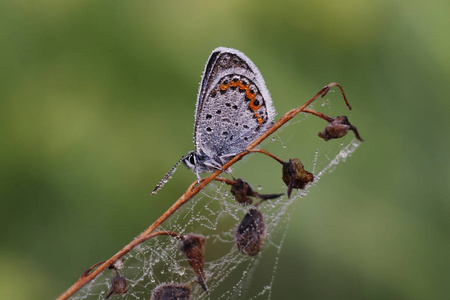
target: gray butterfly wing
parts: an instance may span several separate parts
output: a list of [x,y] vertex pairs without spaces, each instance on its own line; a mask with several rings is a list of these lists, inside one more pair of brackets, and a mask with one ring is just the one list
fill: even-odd
[[194,129],[194,140],[197,153],[203,153],[211,158],[229,156],[241,152],[252,142],[272,125],[275,113],[270,95],[260,72],[250,59],[238,50],[220,47],[212,52],[207,62],[200,87],[198,96]]

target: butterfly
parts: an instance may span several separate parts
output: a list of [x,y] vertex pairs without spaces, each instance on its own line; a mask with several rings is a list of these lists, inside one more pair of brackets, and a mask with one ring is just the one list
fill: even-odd
[[151,194],[154,194],[165,184],[181,162],[194,172],[200,181],[200,174],[214,172],[239,153],[246,149],[251,143],[273,125],[273,120],[276,114],[271,97],[260,72],[253,62],[244,54],[238,50],[230,48],[220,47],[213,50],[209,57],[204,70],[197,98],[194,128],[194,138],[195,150],[182,157],[158,184]]

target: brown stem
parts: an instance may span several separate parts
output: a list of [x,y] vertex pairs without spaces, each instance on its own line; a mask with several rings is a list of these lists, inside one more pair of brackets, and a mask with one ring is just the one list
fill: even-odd
[[[349,109],[351,109],[344,92],[342,88],[339,84],[333,82],[324,87],[315,95],[301,106],[286,113],[265,132],[249,145],[246,150],[238,154],[229,161],[223,166],[208,177],[204,178],[199,182],[195,181],[177,201],[160,217],[136,238],[101,265],[90,273],[77,280],[73,285],[57,298],[57,300],[67,299],[102,272],[105,269],[133,249],[137,245],[155,236],[168,233],[164,231],[152,233],[161,224],[213,180],[228,168],[248,154],[258,145],[287,122],[296,116],[300,112],[305,111],[306,107],[318,98],[325,96],[332,87],[337,86],[340,90],[345,102]],[[180,236],[175,233],[174,235]],[[308,109],[306,112],[310,112]]]
[[234,185],[235,183],[235,181],[230,179],[219,177],[214,179],[217,181],[220,181],[225,183],[229,185]]
[[331,122],[334,121],[334,118],[328,116],[320,112],[319,112],[305,108],[302,112],[309,113],[317,116],[327,121],[327,122]]
[[88,275],[93,269],[102,264],[106,262],[105,261],[101,261],[97,263],[92,266],[87,270],[83,273],[82,277],[84,277]]
[[250,149],[252,150],[247,150],[251,153],[261,153],[266,155],[272,158],[277,161],[281,164],[282,164],[286,163],[282,160],[278,158],[278,157],[267,151],[262,149]]

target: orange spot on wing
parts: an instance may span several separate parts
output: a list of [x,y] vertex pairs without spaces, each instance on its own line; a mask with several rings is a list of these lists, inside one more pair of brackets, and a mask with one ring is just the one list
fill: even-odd
[[246,91],[246,98],[250,100],[252,101],[250,102],[253,102],[256,96],[257,95],[253,93],[252,94],[248,88]]
[[260,104],[256,106],[255,104],[256,98],[255,100],[256,94],[257,93],[252,92],[249,87],[250,87],[250,84],[244,84],[242,81],[238,80],[236,81],[232,81],[226,84],[222,84],[221,83],[220,88],[222,91],[226,91],[229,87],[237,87],[241,90],[245,91],[245,95],[248,100],[250,100],[249,107],[254,112],[254,116],[257,120],[259,125],[261,127],[265,120],[256,112],[262,105],[263,104]]
[[263,122],[264,124],[264,119],[257,113],[254,114],[254,115],[257,119],[260,127],[261,125],[262,127]]
[[248,84],[246,85],[245,85],[240,81],[238,81],[238,83],[239,89],[244,90],[248,90],[249,86]]
[[254,97],[256,96],[254,95],[252,100],[251,101],[249,105],[250,109],[255,112],[256,111],[261,107],[261,104],[257,106],[254,104],[255,100]]

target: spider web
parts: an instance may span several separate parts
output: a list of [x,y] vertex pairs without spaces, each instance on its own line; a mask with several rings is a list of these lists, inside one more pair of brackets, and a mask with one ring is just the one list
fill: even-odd
[[[127,279],[129,292],[121,297],[128,299],[149,299],[153,289],[162,283],[191,284],[191,299],[270,299],[280,255],[290,220],[290,206],[305,196],[324,174],[333,171],[337,165],[351,155],[360,144],[356,139],[350,140],[348,138],[324,143],[315,152],[312,171],[315,177],[314,183],[303,190],[294,190],[289,200],[286,195],[273,200],[266,201],[259,207],[263,213],[267,231],[267,236],[259,254],[253,257],[246,256],[238,251],[233,239],[236,228],[251,206],[241,206],[235,201],[228,185],[220,183],[211,184],[168,219],[158,230],[169,230],[184,235],[189,233],[202,234],[206,239],[205,265],[204,267],[209,295],[197,283],[193,283],[197,278],[184,255],[180,250],[180,241],[170,236],[159,236],[142,243],[125,256],[123,266],[118,272]],[[111,286],[111,281],[115,275],[114,271],[106,270],[75,294],[71,299],[104,299]],[[272,141],[280,141],[285,146],[279,137],[275,136]],[[115,295],[109,299],[117,299],[121,296]]]

